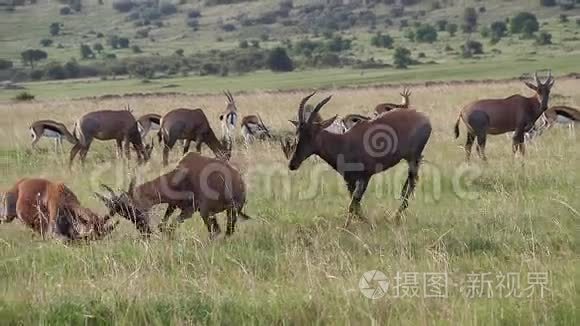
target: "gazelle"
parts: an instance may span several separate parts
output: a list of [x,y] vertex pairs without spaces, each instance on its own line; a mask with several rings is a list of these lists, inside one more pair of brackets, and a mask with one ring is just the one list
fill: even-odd
[[236,127],[238,118],[237,107],[233,95],[228,91],[224,91],[224,94],[227,98],[226,103],[226,107],[223,113],[219,117],[220,122],[221,120],[222,136],[225,138],[229,139],[230,142],[233,142]]
[[269,130],[264,123],[259,115],[249,115],[243,117],[241,123],[241,133],[247,145],[253,142],[255,138],[263,139],[264,138],[273,138]]
[[226,235],[233,234],[238,216],[244,219],[251,218],[242,211],[245,204],[246,198],[245,184],[239,172],[226,162],[216,159],[205,157],[197,153],[189,153],[180,160],[175,169],[155,179],[135,187],[135,179],[131,181],[127,192],[116,194],[109,186],[101,185],[104,189],[108,191],[108,195],[96,194],[110,209],[110,215],[118,214],[133,222],[141,233],[147,235],[151,233],[148,214],[153,206],[161,204],[168,204],[168,208],[159,226],[161,231],[165,231],[170,217],[178,207],[181,211],[176,220],[178,224],[191,217],[195,212],[199,211],[212,239],[221,232],[219,225],[214,216],[222,211],[227,211],[227,226]]
[[[429,119],[423,114],[414,110],[395,110],[383,114],[372,120],[359,122],[344,134],[334,134],[323,129],[332,124],[336,116],[319,123],[304,118],[304,104],[316,93],[312,93],[304,98],[299,105],[298,115],[300,120],[296,133],[298,139],[295,150],[291,154],[289,165],[291,171],[297,170],[306,159],[313,155],[317,155],[326,162],[344,178],[348,190],[352,198],[349,207],[349,213],[345,224],[346,228],[350,223],[352,214],[366,221],[360,213],[360,202],[373,175],[391,168],[402,160],[406,160],[409,166],[407,179],[402,190],[402,202],[396,215],[398,221],[402,213],[408,206],[408,198],[413,193],[418,177],[418,173],[423,151],[430,137],[432,128]],[[313,112],[318,112],[332,97],[327,97],[316,106]]]
[[204,143],[212,150],[217,157],[223,160],[229,160],[231,153],[231,142],[230,138],[226,138],[223,143],[218,140],[203,110],[199,109],[190,109],[182,108],[169,111],[161,120],[161,128],[159,132],[160,138],[164,145],[163,152],[163,164],[165,167],[168,163],[169,152],[173,147],[178,139],[186,140],[183,153],[185,155],[189,150],[191,141],[196,141],[196,151],[201,153],[201,145]]
[[363,115],[357,114],[349,114],[342,118],[342,122],[345,128],[345,131],[347,131],[353,127],[353,126],[362,121],[366,121],[371,120],[371,118]]
[[58,151],[60,147],[62,150],[62,142],[63,138],[69,142],[74,145],[77,143],[77,139],[71,134],[65,125],[59,122],[51,120],[40,120],[32,123],[29,128],[31,134],[32,140],[31,146],[34,148],[37,142],[43,137],[49,138],[53,138],[55,142],[55,151]]
[[110,215],[102,218],[80,204],[79,200],[71,190],[62,183],[56,183],[43,179],[29,179],[25,178],[18,181],[13,187],[3,194],[4,200],[0,203],[0,207],[4,207],[0,221],[7,224],[17,218],[24,224],[43,236],[52,236],[59,239],[71,240],[86,239],[100,239],[113,231],[117,223],[110,220]]
[[131,144],[137,153],[137,157],[140,164],[149,160],[153,145],[144,146],[138,128],[137,122],[132,114],[129,110],[122,110],[118,111],[108,110],[102,110],[88,113],[82,116],[75,125],[75,134],[79,140],[71,150],[70,155],[69,167],[72,167],[73,161],[76,155],[80,152],[80,159],[83,164],[91,144],[94,139],[103,140],[115,140],[117,145],[117,153],[121,157],[123,149],[123,141],[125,144],[125,154],[128,159],[130,158],[130,146]]
[[541,123],[536,123],[532,129],[526,135],[531,139],[542,134],[546,130],[551,128],[555,124],[560,124],[568,126],[569,134],[572,138],[575,134],[575,124],[580,123],[580,110],[567,106],[554,106],[545,111],[544,114],[537,120]]
[[410,99],[411,93],[409,89],[405,88],[400,94],[402,98],[402,103],[400,104],[388,103],[382,103],[377,105],[374,110],[376,115],[396,109],[402,108],[403,109],[408,109],[410,106]]
[[146,114],[140,117],[137,121],[138,125],[138,129],[142,139],[145,139],[149,132],[153,131],[157,131],[160,129],[160,125],[161,115],[154,113],[149,113],[151,114]]
[[512,151],[515,155],[518,151],[525,156],[524,134],[532,128],[537,119],[547,110],[550,91],[555,82],[550,72],[545,82],[538,80],[537,71],[534,75],[535,84],[525,81],[525,85],[537,93],[531,97],[525,97],[521,95],[515,95],[502,99],[487,99],[474,102],[468,105],[461,110],[454,127],[455,138],[459,138],[459,124],[461,120],[467,126],[467,137],[465,146],[466,160],[470,160],[472,145],[477,137],[477,151],[482,160],[486,161],[485,148],[488,134],[496,135],[514,131]]

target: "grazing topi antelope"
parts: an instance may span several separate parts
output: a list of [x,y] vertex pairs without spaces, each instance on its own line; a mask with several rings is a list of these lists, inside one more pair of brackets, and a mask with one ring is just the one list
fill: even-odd
[[149,160],[153,145],[144,146],[138,128],[137,122],[132,114],[129,110],[122,110],[118,111],[108,110],[89,112],[82,116],[77,122],[75,126],[75,134],[78,139],[77,144],[71,149],[70,156],[69,167],[72,167],[73,161],[76,155],[80,152],[80,159],[83,164],[91,144],[94,139],[103,140],[115,140],[117,145],[117,151],[118,155],[122,155],[123,147],[123,142],[125,142],[125,154],[128,159],[130,158],[130,144],[136,151],[139,164],[143,163]]
[[[214,215],[227,211],[227,226],[226,235],[233,235],[238,216],[244,219],[250,219],[242,210],[245,204],[246,198],[245,184],[239,172],[226,162],[217,159],[205,157],[197,153],[189,153],[179,161],[175,169],[155,179],[135,187],[135,179],[131,181],[128,191],[118,195],[105,185],[101,186],[108,191],[109,195],[96,194],[110,209],[110,215],[119,214],[134,223],[142,234],[147,235],[151,233],[148,214],[153,206],[161,204],[169,204],[159,227],[162,232],[166,230],[168,221],[175,209],[179,208],[181,212],[176,220],[178,224],[191,217],[195,212],[199,212],[210,234],[210,238],[215,238],[221,231]],[[173,225],[170,230],[174,229]]]
[[518,151],[525,156],[524,134],[532,128],[537,119],[547,110],[550,91],[555,82],[550,72],[545,82],[538,80],[537,71],[534,75],[535,85],[529,82],[524,82],[527,87],[535,91],[535,95],[531,97],[525,97],[521,95],[515,95],[502,99],[486,99],[473,102],[462,109],[454,127],[455,138],[459,138],[459,124],[461,120],[467,126],[467,137],[465,146],[466,160],[470,160],[472,145],[477,137],[477,151],[482,160],[486,161],[485,148],[488,134],[496,135],[514,131],[512,148],[514,155]]
[[249,144],[253,142],[255,138],[263,139],[267,137],[268,138],[272,138],[268,128],[264,123],[259,115],[249,115],[243,117],[241,123],[241,129],[242,135],[246,143]]
[[112,232],[118,223],[110,220],[110,216],[101,218],[88,209],[83,207],[74,193],[62,183],[56,183],[43,179],[31,179],[25,178],[20,180],[9,190],[3,194],[4,200],[0,203],[0,207],[4,207],[0,222],[8,223],[17,218],[33,230],[45,237],[52,236],[58,239],[69,240],[77,240],[81,239],[90,240],[100,239]]
[[231,153],[231,143],[230,138],[224,139],[224,142],[220,142],[215,135],[203,110],[199,109],[191,109],[182,108],[169,111],[161,120],[161,128],[159,132],[160,140],[164,143],[163,154],[163,164],[165,167],[168,163],[169,152],[173,147],[178,139],[185,139],[185,144],[183,154],[185,155],[189,150],[191,141],[196,141],[196,151],[201,153],[201,146],[203,142],[212,150],[217,157],[223,160],[229,160]]
[[72,135],[64,124],[51,120],[40,120],[32,123],[29,129],[31,134],[32,140],[31,146],[34,147],[41,137],[52,138],[55,140],[55,151],[62,147],[62,142],[63,138],[69,142],[74,145],[77,143],[77,139]]
[[390,111],[394,109],[400,109],[398,108],[407,109],[410,107],[410,99],[411,93],[409,89],[405,88],[400,94],[402,98],[402,103],[400,104],[388,103],[382,103],[377,105],[374,110],[376,115],[382,114],[382,113]]
[[[289,167],[291,171],[297,170],[306,159],[313,155],[317,155],[325,161],[343,177],[352,199],[349,208],[349,213],[344,227],[349,226],[352,214],[365,221],[360,212],[360,202],[373,175],[391,168],[402,160],[407,161],[409,167],[407,179],[402,190],[402,202],[396,215],[398,221],[402,213],[408,206],[408,198],[413,193],[418,177],[418,173],[423,151],[430,137],[432,129],[429,119],[423,114],[414,110],[394,110],[383,114],[372,120],[359,122],[344,134],[334,134],[323,129],[335,121],[336,116],[317,124],[310,119],[304,119],[304,104],[316,93],[312,93],[301,101],[298,112],[300,120],[297,130],[297,145],[290,158]],[[315,107],[314,112],[318,112],[332,97],[327,97]]]

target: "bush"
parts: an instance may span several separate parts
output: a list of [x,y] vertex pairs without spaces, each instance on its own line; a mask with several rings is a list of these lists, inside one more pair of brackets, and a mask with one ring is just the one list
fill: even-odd
[[377,34],[372,37],[371,40],[371,45],[375,46],[376,47],[387,48],[391,49],[393,46],[394,41],[392,37],[390,35],[386,34],[383,35],[381,32],[377,32]]
[[194,31],[198,29],[199,25],[199,24],[198,20],[194,18],[191,18],[187,20],[187,25],[192,28],[194,29]]
[[415,32],[413,30],[409,29],[405,31],[404,35],[409,41],[414,42],[415,40]]
[[201,17],[201,12],[198,10],[197,10],[194,9],[189,11],[187,16],[189,17],[187,18],[197,18]]
[[444,30],[445,32],[448,24],[448,21],[444,19],[442,20],[438,20],[436,23],[436,25],[439,31],[443,32]]
[[259,40],[252,40],[250,41],[252,48],[260,48],[260,44]]
[[493,23],[490,26],[491,39],[494,40],[498,41],[506,35],[507,29],[507,24],[502,21],[497,21]]
[[452,24],[448,24],[446,28],[447,31],[451,37],[455,36],[456,33],[458,29],[458,25],[454,23],[450,23]]
[[35,96],[25,91],[17,94],[13,99],[13,100],[18,101],[30,101],[35,99]]
[[76,78],[80,77],[80,74],[81,70],[79,65],[75,59],[72,59],[65,63],[64,68],[65,71],[68,78]]
[[541,45],[548,45],[552,44],[552,35],[549,33],[545,31],[541,31],[538,35],[536,39],[536,44]]
[[201,65],[199,74],[201,75],[199,76],[213,75],[217,75],[220,73],[221,69],[221,65],[212,63],[205,63]]
[[548,7],[552,7],[557,5],[557,0],[539,0],[541,6]]
[[239,42],[239,47],[243,49],[248,48],[249,46],[249,44],[247,40],[243,40]]
[[463,45],[461,47],[462,56],[465,58],[469,58],[473,56],[474,55],[481,54],[485,53],[483,51],[483,44],[477,41],[469,40]]
[[417,27],[415,34],[415,38],[417,42],[426,43],[432,43],[436,41],[438,36],[437,31],[432,25],[428,24],[422,24],[418,29]]
[[182,49],[179,49],[175,50],[175,55],[182,57],[183,57],[184,53],[184,50]]
[[580,26],[580,18],[576,19],[576,24],[579,28]]
[[67,6],[65,6],[60,8],[59,13],[61,15],[70,15],[72,12],[71,8]]
[[531,13],[527,12],[520,12],[510,20],[510,31],[512,34],[527,33],[533,33],[539,30],[539,24],[537,19],[535,15]]
[[162,5],[161,3],[160,10],[161,14],[166,15],[172,15],[176,13],[177,13],[177,6],[171,3],[163,3]]
[[30,49],[22,52],[21,51],[21,56],[22,60],[25,64],[28,63],[33,70],[34,68],[34,63],[38,61],[47,59],[48,55],[45,51],[40,50],[36,49]]
[[135,5],[131,0],[116,0],[115,2],[114,0],[112,5],[114,9],[122,13],[126,13],[132,10]]
[[280,47],[277,47],[270,51],[267,61],[267,65],[272,71],[279,72],[288,72],[294,70],[294,65],[291,59],[288,55],[285,49]]
[[462,26],[464,32],[467,33],[473,33],[476,29],[478,19],[478,15],[475,9],[471,7],[467,7],[464,11],[463,17],[464,23]]
[[67,74],[63,66],[58,62],[51,62],[46,65],[45,70],[45,77],[46,79],[57,80],[62,80],[67,78]]
[[9,60],[4,59],[0,59],[0,70],[2,70],[9,69],[13,67],[13,62]]
[[559,19],[559,20],[561,23],[565,23],[569,22],[568,16],[565,14],[560,14]]
[[52,36],[56,36],[60,34],[61,24],[62,23],[54,22],[49,26],[49,31]]
[[122,37],[118,38],[118,44],[119,48],[128,48],[130,43],[129,39],[125,37]]
[[142,53],[142,51],[139,46],[135,45],[134,44],[131,48],[133,53]]
[[221,27],[222,30],[226,32],[231,32],[236,30],[236,29],[235,25],[229,23],[227,24],[223,24]]
[[399,47],[394,51],[393,58],[395,68],[400,69],[405,69],[414,62],[412,61],[411,56],[411,51],[405,48]]
[[52,45],[53,44],[53,40],[51,39],[42,39],[40,42],[40,44],[44,47],[48,47]]
[[85,44],[81,44],[80,47],[80,54],[82,59],[93,59],[95,56],[92,50],[89,46]]
[[93,48],[96,52],[100,54],[104,49],[103,45],[100,43],[95,43],[93,46]]

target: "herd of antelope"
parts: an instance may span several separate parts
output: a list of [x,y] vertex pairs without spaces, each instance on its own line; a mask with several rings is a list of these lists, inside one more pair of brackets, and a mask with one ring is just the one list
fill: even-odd
[[[167,204],[166,211],[158,227],[161,232],[169,232],[198,211],[212,239],[220,234],[221,229],[216,219],[218,213],[227,212],[226,236],[233,234],[237,219],[251,219],[242,211],[246,201],[246,186],[240,173],[228,163],[231,156],[238,120],[238,111],[233,94],[224,91],[227,100],[225,109],[219,117],[222,133],[221,140],[214,132],[206,115],[202,109],[177,108],[163,115],[152,113],[135,118],[129,108],[117,111],[105,110],[87,113],[77,120],[71,133],[62,123],[50,120],[35,121],[30,127],[33,147],[41,137],[54,138],[57,148],[62,146],[63,138],[72,144],[69,160],[69,168],[78,154],[83,165],[93,140],[116,140],[117,155],[130,159],[131,148],[136,152],[138,164],[145,164],[151,157],[154,141],[147,145],[145,139],[150,132],[156,132],[158,141],[162,146],[162,161],[164,166],[169,165],[169,152],[179,140],[183,146],[183,156],[170,172],[137,186],[133,177],[127,191],[116,192],[107,185],[101,184],[103,192],[94,194],[105,204],[108,212],[101,216],[82,206],[72,190],[63,184],[41,179],[21,179],[9,190],[3,193],[0,209],[0,222],[10,222],[17,218],[41,235],[70,240],[90,240],[101,239],[113,231],[119,222],[111,220],[113,216],[118,215],[132,222],[142,235],[148,236],[153,233],[150,221],[150,211],[156,205]],[[345,227],[349,226],[352,216],[366,222],[361,212],[361,200],[373,175],[386,171],[403,160],[407,162],[408,174],[401,193],[401,203],[396,215],[397,223],[408,205],[409,198],[414,192],[424,151],[432,132],[431,122],[425,114],[410,105],[411,92],[406,88],[401,94],[402,104],[382,103],[375,107],[373,117],[355,113],[342,117],[321,118],[320,111],[332,98],[327,97],[314,106],[306,104],[317,92],[308,95],[300,101],[296,118],[289,120],[295,128],[295,135],[279,141],[291,171],[299,169],[302,163],[312,155],[318,156],[342,176],[350,195],[350,201]],[[487,136],[513,132],[513,152],[525,155],[525,140],[537,136],[557,122],[572,126],[580,120],[580,110],[565,106],[548,107],[549,96],[555,81],[550,72],[543,82],[535,73],[533,83],[525,80],[525,85],[536,93],[529,97],[516,94],[503,99],[483,99],[469,104],[460,111],[454,128],[455,138],[459,137],[459,124],[463,121],[467,134],[465,146],[466,160],[470,160],[472,144],[477,141],[477,151],[482,160],[487,160],[485,153]],[[247,147],[256,140],[275,139],[259,115],[242,116],[240,126],[241,134]],[[389,130],[397,141],[390,150],[378,152],[368,150],[368,133],[374,130]],[[201,156],[201,148],[204,143],[216,157]],[[174,223],[169,223],[169,219],[177,208],[180,212]],[[195,142],[196,152],[189,152],[191,141]]]

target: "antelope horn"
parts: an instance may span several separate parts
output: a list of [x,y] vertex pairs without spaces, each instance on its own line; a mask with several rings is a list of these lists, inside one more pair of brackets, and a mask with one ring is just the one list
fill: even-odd
[[235,103],[234,98],[230,90],[227,91],[231,102],[234,103],[234,101]]
[[538,85],[542,85],[543,84],[539,81],[538,77],[537,72],[538,71],[534,72],[534,80]]
[[263,129],[266,131],[267,136],[271,138],[273,136],[271,136],[269,131],[268,129],[261,118],[261,117],[258,113],[257,116]]
[[104,184],[101,184],[100,187],[106,191],[111,195],[111,199],[112,198],[116,197],[116,195],[114,191],[108,186]]
[[227,92],[224,90],[223,92],[226,97],[229,103],[230,101],[231,103],[231,100]]
[[305,105],[310,98],[316,94],[316,91],[314,91],[314,92],[307,96],[303,98],[299,106],[298,115],[299,124],[304,122],[304,109]]
[[332,97],[333,96],[329,96],[321,101],[322,102],[318,103],[314,110],[312,111],[309,117],[308,123],[311,124],[317,114],[325,104],[329,102]]
[[94,192],[94,195],[100,200],[104,203],[106,204],[110,202],[111,200],[112,199],[108,198],[97,192]]

